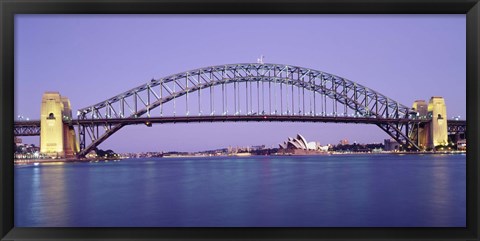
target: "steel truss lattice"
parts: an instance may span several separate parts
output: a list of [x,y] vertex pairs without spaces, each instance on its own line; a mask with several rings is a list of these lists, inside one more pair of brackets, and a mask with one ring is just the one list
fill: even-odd
[[17,136],[39,136],[40,134],[40,121],[19,121],[14,123],[14,135]]
[[[129,122],[117,123],[109,122],[108,119],[132,119],[154,116],[153,109],[160,109],[156,116],[163,116],[163,106],[173,102],[173,116],[189,116],[190,112],[189,99],[198,94],[198,115],[223,116],[253,116],[257,115],[268,116],[317,116],[351,118],[371,118],[373,124],[378,126],[405,147],[417,149],[416,132],[419,121],[412,118],[411,109],[367,87],[344,78],[321,71],[289,65],[277,64],[258,64],[246,63],[214,66],[192,70],[158,79],[153,79],[149,82],[91,106],[79,110],[77,115],[79,121],[78,128],[81,156],[86,154]],[[175,101],[184,95],[186,99],[186,111],[181,115],[175,111]],[[331,113],[327,113],[327,99],[331,102]],[[202,101],[209,103],[210,108],[201,105]],[[381,119],[389,119],[394,121],[386,123]],[[220,97],[222,104],[214,103]],[[306,95],[310,100],[310,106],[305,99]],[[240,101],[245,104],[242,112]],[[208,91],[201,98],[202,91]],[[99,124],[96,120],[106,120]],[[241,94],[240,89],[246,94]],[[233,113],[228,112],[233,108]],[[353,114],[347,113],[353,110]],[[226,91],[231,88],[230,92]]]
[[448,133],[454,134],[459,133],[466,133],[467,125],[466,126],[466,121],[458,120],[448,120]]

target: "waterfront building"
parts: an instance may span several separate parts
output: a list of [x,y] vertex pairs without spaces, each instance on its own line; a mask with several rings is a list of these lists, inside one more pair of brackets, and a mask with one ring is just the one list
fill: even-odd
[[88,153],[87,153],[85,157],[88,158],[96,158],[97,156],[96,152],[97,151],[93,150],[91,151]]
[[30,159],[43,158],[41,154],[40,153],[40,147],[38,147],[33,144],[26,144],[20,143],[16,145],[16,146],[14,155],[15,159]]
[[328,151],[328,146],[323,147],[317,142],[308,142],[302,135],[298,134],[297,134],[296,138],[293,138],[289,137],[288,140],[281,144],[279,144],[279,151],[282,153],[287,154],[311,154],[315,153]]
[[253,146],[252,145],[251,150],[262,150],[266,148],[266,146],[264,145],[259,145],[255,146]]
[[400,147],[400,144],[396,141],[393,139],[385,139],[384,142],[384,150],[387,151],[398,151]]
[[14,138],[14,144],[15,142],[16,146],[20,146],[18,145],[22,144],[22,139],[16,136]]
[[462,140],[457,141],[457,150],[460,150],[465,151],[467,147],[466,139],[462,139]]

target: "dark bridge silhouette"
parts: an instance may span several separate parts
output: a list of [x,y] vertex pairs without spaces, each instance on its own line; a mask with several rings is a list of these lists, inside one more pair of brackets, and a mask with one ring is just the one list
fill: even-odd
[[[214,66],[192,70],[158,79],[153,79],[147,83],[90,106],[80,109],[77,114],[77,120],[72,120],[70,124],[78,126],[80,146],[79,156],[83,156],[96,147],[125,125],[142,124],[149,126],[154,123],[249,121],[331,122],[375,124],[407,149],[420,149],[417,145],[418,126],[431,120],[425,117],[420,117],[410,108],[374,90],[344,78],[318,70],[280,64],[262,64],[246,63]],[[27,127],[16,124],[17,135],[21,132],[35,133],[35,125]],[[452,127],[466,126],[461,122],[457,122]]]

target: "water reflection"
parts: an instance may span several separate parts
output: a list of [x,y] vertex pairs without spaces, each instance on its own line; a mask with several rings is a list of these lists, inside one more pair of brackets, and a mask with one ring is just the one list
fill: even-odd
[[48,172],[43,175],[41,175],[41,179],[44,184],[41,188],[44,192],[44,202],[48,203],[45,207],[45,211],[47,223],[52,223],[52,226],[61,226],[69,223],[69,216],[66,211],[69,204],[66,189],[65,166],[63,165],[56,165],[58,166],[44,167],[39,167],[48,171]]
[[429,227],[442,226],[465,227],[465,156],[403,155],[377,155],[344,156],[313,156],[226,158],[135,159],[120,162],[71,164],[52,166],[15,167],[15,225],[19,227],[36,226],[71,226],[75,227],[90,226],[190,226],[243,227],[247,226],[276,227],[297,226],[342,227],[388,227],[411,226]]

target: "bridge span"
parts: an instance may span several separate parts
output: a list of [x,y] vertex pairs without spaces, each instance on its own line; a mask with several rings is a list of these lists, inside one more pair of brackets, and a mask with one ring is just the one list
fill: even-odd
[[[425,104],[416,105],[417,109],[410,108],[372,89],[342,77],[317,70],[284,64],[245,63],[213,66],[183,72],[157,79],[153,79],[144,84],[87,107],[79,109],[76,119],[63,119],[65,125],[76,126],[80,149],[77,155],[84,156],[124,126],[142,124],[149,126],[154,123],[221,122],[252,121],[258,122],[273,121],[353,123],[375,124],[404,147],[408,149],[418,150],[427,143],[431,145],[445,139],[420,136],[418,135],[439,135],[437,129],[439,124],[443,128],[449,128],[466,129],[465,123],[448,120],[444,123],[446,116],[445,108],[430,108],[431,100],[427,112]],[[41,132],[40,122],[15,122],[15,135],[34,135]],[[435,106],[444,100],[434,96]]]
[[[383,119],[376,121],[369,118],[322,117],[318,116],[258,116],[245,115],[241,116],[197,116],[167,117],[146,117],[122,119],[121,118],[111,119],[79,120],[73,120],[67,124],[76,126],[92,124],[97,125],[113,124],[136,125],[143,124],[147,126],[151,126],[151,124],[181,123],[222,122],[293,122],[346,123],[367,124],[371,124],[393,122],[410,122],[410,120]],[[33,120],[29,121],[14,121],[14,136],[40,136],[40,120]],[[466,120],[448,120],[448,134],[465,133],[466,131]],[[422,123],[426,123],[426,120],[414,120],[411,122]]]

